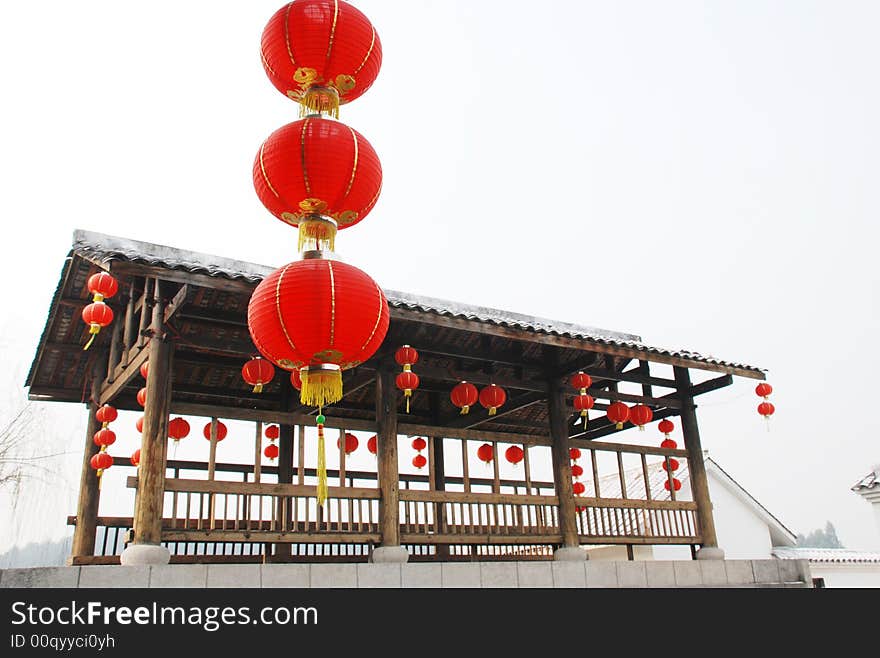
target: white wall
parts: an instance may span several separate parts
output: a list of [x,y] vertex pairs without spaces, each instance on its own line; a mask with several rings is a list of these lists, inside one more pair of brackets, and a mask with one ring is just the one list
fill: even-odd
[[766,559],[771,557],[772,544],[767,524],[756,515],[755,511],[732,492],[728,486],[710,470],[707,470],[710,496],[712,503],[719,548],[724,549],[726,559]]
[[880,588],[880,565],[874,564],[856,565],[840,564],[829,565],[810,563],[810,570],[813,578],[823,578],[827,588]]

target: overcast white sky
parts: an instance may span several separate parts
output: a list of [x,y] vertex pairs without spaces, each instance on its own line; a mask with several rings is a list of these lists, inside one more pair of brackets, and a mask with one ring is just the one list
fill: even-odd
[[[879,3],[864,1],[621,2],[485,0],[357,0],[383,40],[384,62],[375,87],[342,111],[342,119],[370,140],[384,164],[384,191],[368,220],[339,235],[341,255],[368,272],[384,287],[639,334],[650,345],[689,349],[767,368],[777,410],[769,434],[755,411],[754,380],[705,396],[699,410],[704,447],[742,485],[793,530],[806,533],[831,519],[849,548],[880,548],[869,506],[848,488],[880,460],[873,390],[880,370],[877,249],[880,89],[877,83]],[[46,1],[0,4],[0,54],[3,96],[0,126],[0,211],[7,229],[0,284],[10,317],[0,341],[9,348],[7,372],[27,369],[75,227],[274,265],[295,259],[295,233],[262,208],[251,185],[251,163],[262,139],[296,117],[297,108],[272,87],[259,65],[259,35],[280,2]],[[10,395],[26,396],[20,377]]]

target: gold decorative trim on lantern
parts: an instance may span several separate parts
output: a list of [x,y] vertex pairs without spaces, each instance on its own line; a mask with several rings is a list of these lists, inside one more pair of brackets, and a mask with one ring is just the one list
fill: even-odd
[[309,214],[298,221],[298,252],[327,249],[331,251],[335,250],[335,240],[338,229],[336,221],[329,216],[317,214]]
[[342,399],[342,377],[340,365],[326,363],[307,366],[300,369],[300,375],[302,386],[300,398],[302,404],[319,408],[338,401]]

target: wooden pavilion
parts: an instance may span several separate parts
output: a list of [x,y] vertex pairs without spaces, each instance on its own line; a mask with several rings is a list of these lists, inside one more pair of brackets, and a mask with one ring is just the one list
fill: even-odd
[[[325,410],[327,428],[375,433],[379,444],[375,471],[346,471],[344,451],[340,449],[338,467],[329,469],[329,500],[317,506],[315,465],[306,463],[306,444],[313,440],[315,409],[304,407],[283,371],[258,395],[241,378],[242,363],[258,353],[250,339],[245,315],[253,288],[274,268],[78,230],[65,263],[26,384],[31,400],[85,403],[89,414],[77,507],[71,564],[135,563],[122,555],[137,547],[163,547],[155,561],[198,562],[583,559],[589,545],[677,544],[691,546],[694,557],[723,559],[716,538],[694,403],[695,397],[731,384],[734,376],[764,380],[761,369],[684,352],[649,347],[637,336],[545,320],[502,311],[387,291],[392,323],[382,347],[368,362],[344,373],[345,397]],[[97,473],[90,467],[98,406],[110,402],[119,410],[142,411],[135,395],[143,383],[138,369],[148,362],[140,468],[134,469],[127,456],[115,456],[114,467],[131,469],[128,486],[137,489],[131,517],[100,517]],[[651,406],[655,420],[678,415],[685,446],[667,450],[624,441],[639,436],[628,422],[621,431],[603,415],[609,404],[617,400]],[[117,320],[84,352],[88,329],[79,316],[89,300],[85,281],[99,270],[109,271],[120,283],[120,292],[109,301]],[[168,459],[168,415],[203,416],[213,428],[205,462]],[[216,463],[218,419],[245,421],[254,425],[254,464]],[[508,401],[492,416],[479,406],[463,416],[450,402],[449,390],[462,379],[481,385],[493,382],[505,388]],[[692,500],[652,497],[648,470],[665,457],[676,457],[689,472]],[[402,344],[414,345],[421,356],[414,369],[422,380],[407,414],[395,382],[394,351]],[[570,405],[569,377],[581,369],[592,376],[596,404],[586,428]],[[646,483],[642,495],[620,486],[611,498],[601,490],[600,464],[611,464],[622,474],[640,463]],[[427,473],[400,473],[398,443],[406,436],[427,437]],[[526,453],[518,478],[501,478],[498,462],[505,445],[521,445]],[[261,438],[266,424],[280,425],[278,465],[261,464]],[[492,444],[497,459],[481,474],[468,467],[476,442]],[[586,492],[574,496],[569,448],[582,449]],[[552,466],[552,480],[532,479],[532,473]]]

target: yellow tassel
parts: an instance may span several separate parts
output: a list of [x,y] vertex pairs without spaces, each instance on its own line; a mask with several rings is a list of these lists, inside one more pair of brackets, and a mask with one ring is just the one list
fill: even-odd
[[491,416],[496,415],[496,409],[495,407],[491,407],[489,410],[488,415]]
[[263,384],[261,383],[257,383],[254,387],[253,392],[256,393],[262,393],[263,389]]
[[330,221],[302,219],[298,225],[298,251],[302,252],[307,242],[312,241],[316,242],[316,248],[320,248],[320,242],[326,242],[328,250],[335,251],[335,240],[337,229]]
[[618,422],[615,426],[617,430],[623,429],[623,423]]
[[468,414],[469,410],[469,405],[464,405],[461,409],[460,415],[463,415]]
[[98,303],[98,302],[102,302],[104,300],[104,296],[102,294],[98,293],[94,293],[93,298],[93,302]]
[[639,427],[639,431],[645,431],[644,425],[640,425]]
[[88,350],[97,335],[100,331],[101,328],[100,325],[92,323],[89,332],[91,336],[90,338],[83,348],[83,352],[84,351]]
[[322,507],[328,498],[328,490],[324,434],[323,425],[318,425],[318,451],[317,474],[318,479],[317,488],[317,504]]
[[304,117],[308,115],[317,113],[322,114],[326,113],[337,119],[339,118],[339,110],[340,104],[338,91],[335,88],[315,86],[310,88],[305,92],[300,100],[300,117]]
[[302,384],[300,399],[303,405],[321,407],[342,400],[343,390],[341,370],[315,370],[311,371],[307,368],[303,368],[300,372]]

